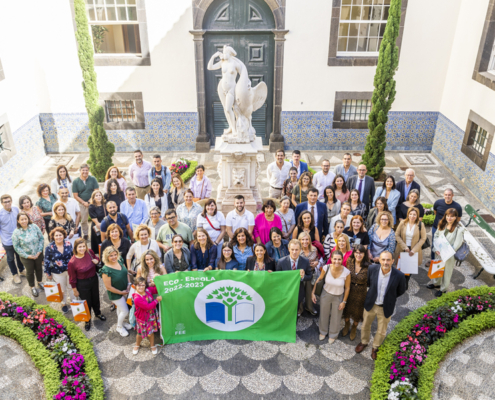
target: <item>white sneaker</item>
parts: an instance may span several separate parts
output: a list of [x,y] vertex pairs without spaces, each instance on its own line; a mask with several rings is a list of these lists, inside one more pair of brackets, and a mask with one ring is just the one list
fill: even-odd
[[128,323],[123,323],[123,327],[128,330],[132,330],[133,329],[132,325],[131,325]]
[[334,343],[336,339],[332,338],[329,338],[328,342],[329,344],[333,344]]
[[140,347],[138,346],[134,346],[133,349],[132,353],[134,354],[132,355],[137,355],[139,351]]
[[129,334],[127,330],[123,327],[117,327],[116,330],[122,337],[127,337]]

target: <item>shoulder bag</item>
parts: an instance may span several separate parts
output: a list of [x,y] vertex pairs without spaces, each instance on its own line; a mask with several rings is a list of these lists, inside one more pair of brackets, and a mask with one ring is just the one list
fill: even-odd
[[[322,272],[320,275],[320,282],[319,280],[315,287],[315,295],[317,296],[321,296],[321,295],[325,281],[325,276],[327,271],[323,268],[322,267]],[[329,265],[327,269],[330,268]]]
[[[426,249],[431,247],[431,245],[428,237],[426,237],[426,239],[422,246],[422,250]],[[420,220],[419,225],[419,231],[420,241],[421,239],[422,221],[421,222]]]
[[205,217],[207,221],[211,227],[213,229],[217,231],[221,231],[221,229],[218,229],[214,227],[208,217],[208,214],[205,214]]
[[[465,240],[463,240],[463,242],[460,247],[456,252],[454,256],[455,260],[462,262],[463,261],[466,259],[470,252],[470,249]],[[459,233],[460,232],[456,233],[459,234]],[[463,231],[462,234],[463,236]]]

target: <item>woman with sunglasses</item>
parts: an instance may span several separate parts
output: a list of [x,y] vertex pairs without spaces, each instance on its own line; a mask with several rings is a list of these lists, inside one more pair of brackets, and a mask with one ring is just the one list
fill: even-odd
[[172,247],[165,255],[164,260],[165,268],[168,274],[190,270],[190,265],[191,255],[189,250],[184,244],[182,236],[176,233],[172,238]]

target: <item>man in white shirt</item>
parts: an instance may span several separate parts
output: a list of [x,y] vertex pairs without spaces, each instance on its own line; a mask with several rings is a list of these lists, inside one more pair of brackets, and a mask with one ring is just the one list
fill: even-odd
[[245,209],[245,198],[241,195],[237,195],[234,199],[235,208],[227,214],[226,221],[226,229],[227,233],[232,240],[234,233],[238,228],[242,227],[248,230],[251,235],[253,234],[254,226],[255,224],[254,219],[254,215],[250,211]]
[[324,191],[326,187],[332,185],[334,179],[336,175],[330,171],[330,162],[327,158],[322,161],[322,171],[316,173],[313,178],[313,186],[318,189],[319,194],[318,199],[323,201],[324,195]]
[[[66,206],[67,212],[75,223],[76,228],[78,228],[80,223],[81,215],[79,203],[73,198],[69,197],[69,192],[68,188],[61,187],[58,192],[59,198],[58,202],[62,202]],[[52,210],[54,213],[54,206]]]
[[405,275],[397,269],[392,267],[394,260],[391,252],[387,251],[383,251],[380,255],[379,260],[380,264],[373,264],[368,269],[368,280],[369,288],[365,299],[362,328],[361,333],[361,341],[355,349],[356,353],[361,353],[367,346],[370,340],[371,330],[371,326],[375,318],[377,319],[377,330],[372,344],[373,348],[371,358],[376,360],[378,348],[386,337],[387,327],[394,312],[397,298],[406,293],[406,282]]
[[268,165],[267,169],[267,173],[268,181],[270,186],[269,193],[269,197],[279,199],[282,193],[284,181],[288,178],[291,165],[289,162],[285,161],[285,151],[282,149],[278,149],[275,154],[275,159],[276,161]]

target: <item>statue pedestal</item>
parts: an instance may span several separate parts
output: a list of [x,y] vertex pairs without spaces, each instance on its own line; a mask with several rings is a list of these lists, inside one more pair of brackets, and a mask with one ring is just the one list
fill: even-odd
[[245,207],[255,215],[261,209],[262,203],[259,189],[257,185],[257,179],[259,175],[259,163],[257,159],[257,154],[262,151],[262,140],[258,136],[253,142],[247,143],[233,143],[231,138],[225,139],[221,137],[216,139],[214,152],[221,156],[217,169],[221,182],[218,187],[217,204],[218,210],[226,214],[234,209],[234,197],[238,195],[244,196],[245,200]]

